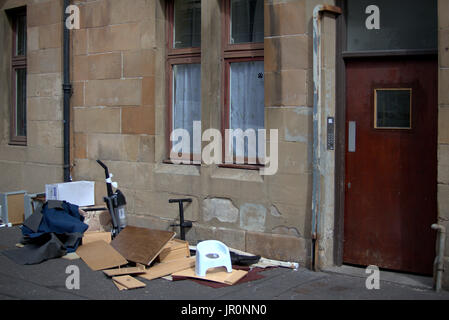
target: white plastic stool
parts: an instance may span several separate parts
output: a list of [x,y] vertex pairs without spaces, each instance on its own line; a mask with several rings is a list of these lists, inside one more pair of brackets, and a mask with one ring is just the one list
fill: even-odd
[[232,272],[232,267],[230,254],[229,249],[226,245],[219,241],[215,240],[207,240],[199,243],[196,248],[196,259],[195,272],[197,276],[206,276],[206,273],[209,268],[225,266],[228,273]]

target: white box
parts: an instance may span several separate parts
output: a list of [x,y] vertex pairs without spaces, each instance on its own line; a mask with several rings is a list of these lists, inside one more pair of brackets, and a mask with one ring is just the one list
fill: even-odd
[[95,182],[91,181],[76,181],[72,182],[53,184],[48,184],[45,186],[46,200],[63,200],[72,204],[80,206],[88,206],[95,205]]

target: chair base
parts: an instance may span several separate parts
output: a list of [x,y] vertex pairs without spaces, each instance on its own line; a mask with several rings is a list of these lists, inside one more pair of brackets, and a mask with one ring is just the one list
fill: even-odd
[[230,254],[229,249],[226,245],[219,241],[215,240],[207,240],[201,242],[197,245],[196,258],[195,272],[197,276],[205,277],[208,269],[218,267],[225,267],[228,273],[232,273],[232,266]]

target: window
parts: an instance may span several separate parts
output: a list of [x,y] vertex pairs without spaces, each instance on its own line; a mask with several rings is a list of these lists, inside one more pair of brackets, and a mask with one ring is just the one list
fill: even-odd
[[193,136],[193,125],[194,121],[201,121],[201,66],[200,62],[201,46],[201,0],[173,0],[167,2],[168,24],[167,23],[168,46],[167,51],[168,95],[168,134],[167,134],[169,150],[167,156],[169,159],[178,158],[173,152],[178,153],[179,150],[174,149],[178,141],[171,141],[170,136],[174,130],[182,129],[189,133],[190,141],[188,150],[182,149],[182,155],[184,160],[193,160],[199,158],[193,156],[200,154],[201,150],[194,149]]
[[257,0],[231,0],[230,5],[230,15],[231,17],[229,27],[230,36],[229,41],[230,44],[248,43],[258,43],[263,42],[264,38],[263,21],[264,17],[263,10],[263,1]]
[[[252,165],[257,163],[257,155],[263,141],[259,141],[258,130],[264,128],[264,29],[263,21],[264,17],[264,0],[225,0],[224,5],[224,18],[223,25],[225,29],[223,45],[224,67],[224,105],[222,130],[224,135],[229,128],[227,140],[233,144],[225,146],[224,154],[233,154],[232,158],[225,159],[225,163]],[[240,138],[240,148],[238,140]]]
[[412,89],[404,88],[393,89],[387,88],[389,89],[375,89],[374,117],[375,121],[375,129],[411,129],[412,125],[411,123],[412,115]]
[[191,48],[200,47],[201,43],[201,9],[200,0],[174,0],[173,17],[173,40],[172,47],[176,49],[185,48]]
[[11,70],[11,95],[10,128],[10,144],[22,145],[26,145],[27,128],[26,109],[26,89],[27,67],[26,52],[27,36],[26,9],[21,9],[10,12],[10,19],[12,27],[12,47]]

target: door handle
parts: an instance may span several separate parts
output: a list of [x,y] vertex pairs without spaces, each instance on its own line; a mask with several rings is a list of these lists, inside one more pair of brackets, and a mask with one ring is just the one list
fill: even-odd
[[348,132],[348,152],[355,152],[356,150],[356,122],[354,121],[349,121]]

